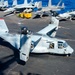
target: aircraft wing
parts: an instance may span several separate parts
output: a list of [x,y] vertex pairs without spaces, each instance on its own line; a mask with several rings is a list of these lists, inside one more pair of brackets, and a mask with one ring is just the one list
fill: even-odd
[[50,36],[53,37],[55,37],[56,33],[56,30],[58,30],[59,20],[58,20],[54,17],[52,17],[51,20],[51,24],[50,24],[46,27],[39,31],[37,33]]
[[70,20],[75,19],[75,14],[68,14],[71,16],[70,19]]
[[69,12],[69,15],[75,15],[75,11],[71,11],[73,12]]
[[17,11],[21,11],[26,9],[27,8],[35,8],[32,6],[27,6],[21,5],[17,5],[14,7],[9,8],[3,12],[7,13]]
[[72,16],[68,13],[62,13],[64,14],[59,14],[56,18],[60,20],[64,20],[62,19],[68,20],[72,18]]
[[11,44],[12,46],[19,50],[20,54],[20,60],[24,61],[25,62],[29,59],[29,55],[31,46],[31,38],[26,35],[12,34],[7,33],[3,34],[0,34],[0,37]]
[[20,51],[20,60],[27,62],[26,61],[28,60],[31,46],[31,37],[23,34],[12,34],[8,33],[9,31],[4,20],[5,19],[0,19],[0,37],[9,43],[14,47]]
[[5,19],[0,19],[0,32],[3,33],[9,32],[9,31],[4,20]]
[[43,40],[47,40],[45,38],[41,37],[35,42],[36,44],[32,50],[31,52],[34,53],[43,53],[41,52],[47,53],[48,44],[47,46],[45,43],[46,41]]
[[[22,37],[22,39],[20,41],[20,47],[21,45],[20,50],[20,60],[25,61],[25,62],[29,59],[29,55],[31,46],[31,38],[29,37]],[[24,39],[23,40],[23,38],[24,38]]]
[[15,10],[15,8],[13,7],[11,7],[7,9],[3,12],[8,13],[16,11]]
[[71,16],[75,16],[75,14],[70,14]]
[[35,12],[35,17],[36,15],[40,15],[41,18],[45,13],[45,15],[49,15],[50,17],[51,14],[50,9],[46,7],[43,7],[43,8]]
[[27,8],[34,8],[34,6],[30,5],[17,5],[16,7],[15,5],[15,9]]

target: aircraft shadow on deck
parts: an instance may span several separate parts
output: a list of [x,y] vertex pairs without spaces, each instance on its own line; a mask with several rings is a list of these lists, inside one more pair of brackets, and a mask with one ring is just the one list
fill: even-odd
[[[33,17],[33,19],[36,19],[41,18],[41,16],[39,15],[35,15],[37,16]],[[42,17],[44,17],[48,17],[48,15],[42,15]]]
[[10,65],[16,61],[18,64],[25,65],[27,63],[20,61],[19,53],[20,52],[11,45],[7,42],[5,41],[1,38],[0,39],[0,45],[10,48],[12,51],[13,49],[13,54],[2,58],[0,60],[0,75],[4,75],[3,71],[7,69],[7,67],[8,69]]

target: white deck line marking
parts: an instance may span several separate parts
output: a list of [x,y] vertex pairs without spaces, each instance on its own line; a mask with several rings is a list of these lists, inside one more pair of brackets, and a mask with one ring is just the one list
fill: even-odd
[[17,64],[11,68],[7,73],[6,75],[8,75],[10,72],[11,71],[19,65]]

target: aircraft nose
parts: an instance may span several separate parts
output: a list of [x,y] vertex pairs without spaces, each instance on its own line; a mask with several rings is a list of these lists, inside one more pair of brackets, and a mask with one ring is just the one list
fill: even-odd
[[68,46],[67,50],[68,48],[68,53],[71,54],[75,51],[74,50],[72,47]]

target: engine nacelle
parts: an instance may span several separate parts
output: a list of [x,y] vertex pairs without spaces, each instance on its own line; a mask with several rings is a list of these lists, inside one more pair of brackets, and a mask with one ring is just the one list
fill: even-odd
[[21,30],[21,34],[27,35],[29,31],[28,30],[26,27],[22,27]]

